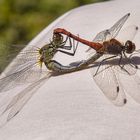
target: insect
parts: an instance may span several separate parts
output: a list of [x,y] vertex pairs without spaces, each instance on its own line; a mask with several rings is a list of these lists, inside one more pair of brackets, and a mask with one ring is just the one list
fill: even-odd
[[[75,70],[77,70],[77,65],[73,65],[73,64],[66,66],[64,66],[58,62],[52,59],[57,52],[61,52],[64,53],[68,55],[74,55],[76,51],[78,45],[78,41],[76,44],[74,40],[73,40],[67,36],[66,36],[65,40],[64,38],[65,37],[60,34],[55,33],[57,34],[53,34],[53,37],[52,42],[51,40],[49,44],[47,44],[40,48],[36,48],[34,47],[21,51],[17,56],[14,61],[11,65],[9,69],[4,71],[1,76],[0,79],[0,92],[8,91],[9,90],[13,88],[22,84],[26,85],[31,84],[28,86],[22,91],[16,95],[15,95],[2,114],[3,114],[7,111],[10,110],[7,120],[9,120],[15,116],[32,96],[35,91],[43,84],[45,80],[49,79],[53,74],[58,73],[62,73],[71,72]],[[69,52],[66,50],[72,50],[73,48],[73,52]]]
[[[106,96],[108,98],[116,105],[120,106],[125,105],[127,101],[125,93],[126,92],[133,97],[136,101],[140,103],[140,95],[138,94],[140,89],[139,82],[140,84],[140,79],[136,73],[138,67],[133,60],[135,54],[139,54],[140,50],[134,50],[136,49],[135,44],[130,40],[133,39],[136,34],[138,30],[138,26],[131,26],[131,30],[128,29],[128,30],[124,36],[128,36],[124,40],[121,38],[119,39],[126,42],[124,43],[118,41],[117,36],[119,36],[119,33],[122,27],[130,15],[130,13],[128,13],[119,20],[109,29],[102,31],[96,35],[96,36],[93,40],[93,42],[83,39],[71,33],[64,29],[58,28],[54,30],[54,33],[59,33],[67,35],[72,38],[73,38],[78,41],[91,47],[87,50],[90,54],[90,61],[86,60],[86,63],[91,62],[89,63],[93,63],[96,59],[95,65],[98,69],[92,68],[91,70],[95,81],[100,88]],[[121,73],[126,74],[126,78],[131,79],[131,86],[132,84],[131,89],[130,91],[130,86],[125,89],[123,88],[124,84],[120,79],[122,79],[120,77]],[[133,87],[135,87],[135,91],[132,91]]]
[[[42,74],[42,66],[44,63],[48,70],[62,72],[64,71],[65,72],[66,67],[54,60],[52,60],[54,56],[57,52],[61,52],[72,56],[75,54],[78,44],[78,42],[75,47],[75,43],[72,44],[71,39],[68,37],[67,36],[65,40],[63,40],[63,36],[59,34],[54,34],[53,37],[53,39],[49,44],[45,45],[41,48],[31,48],[24,50],[21,52],[19,54],[16,58],[13,65],[11,65],[11,69],[2,73],[4,74],[3,78],[0,79],[0,92],[8,90],[13,87],[17,85],[15,84],[18,83],[24,80],[25,83],[29,81],[28,80],[30,81],[30,73],[29,73],[30,71],[34,74],[39,76],[36,76],[40,78],[40,76],[38,75]],[[65,51],[66,50],[71,50],[73,47],[73,53]],[[15,81],[16,82],[13,86],[13,83],[12,85],[9,83],[13,81]],[[69,44],[70,45],[66,46],[66,43],[69,39]],[[17,82],[15,80],[17,79]],[[31,78],[33,78],[32,76]],[[33,81],[35,81],[34,79]]]

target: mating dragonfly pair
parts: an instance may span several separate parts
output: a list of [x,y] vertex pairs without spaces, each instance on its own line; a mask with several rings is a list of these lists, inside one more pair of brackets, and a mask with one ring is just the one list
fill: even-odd
[[[138,92],[140,88],[140,81],[136,73],[138,66],[134,61],[135,56],[140,52],[135,50],[135,44],[131,40],[135,35],[138,30],[138,26],[132,26],[128,37],[126,39],[124,44],[118,41],[116,37],[118,36],[119,32],[126,21],[131,14],[126,14],[109,29],[103,31],[97,34],[93,41],[88,41],[77,36],[71,33],[64,29],[58,28],[54,30],[53,35],[52,41],[41,48],[37,48],[33,47],[28,49],[25,49],[19,53],[19,54],[15,59],[10,68],[5,71],[1,76],[0,83],[0,92],[4,92],[21,84],[30,83],[30,85],[22,91],[19,94],[15,95],[2,114],[9,110],[10,110],[7,120],[9,120],[15,116],[22,108],[32,96],[37,89],[48,79],[53,75],[72,72],[84,69],[90,67],[93,76],[96,82],[105,95],[115,104],[121,106],[126,103],[126,96],[125,91],[119,79],[119,72],[123,72],[133,78],[133,81],[135,85],[134,87],[137,88],[136,92],[132,91],[126,91],[138,102],[140,102],[140,96]],[[91,56],[87,59],[75,62],[65,66],[61,64],[55,60],[53,60],[54,56],[57,52],[61,52],[69,55],[74,56],[78,46],[79,41],[80,42],[90,47],[87,51]],[[73,50],[73,52],[69,52],[69,50]],[[64,40],[64,35],[66,37]]]

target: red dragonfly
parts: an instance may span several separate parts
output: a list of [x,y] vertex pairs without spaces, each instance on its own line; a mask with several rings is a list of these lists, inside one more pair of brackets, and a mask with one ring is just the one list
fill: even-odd
[[[93,61],[97,69],[93,68],[91,70],[96,83],[107,97],[116,105],[120,106],[124,105],[127,101],[125,92],[126,92],[136,100],[134,101],[136,101],[140,103],[140,95],[138,94],[140,90],[140,79],[136,73],[138,67],[134,62],[134,57],[135,59],[137,57],[133,55],[139,54],[140,50],[136,51],[135,48],[135,44],[131,41],[134,37],[138,31],[138,27],[136,26],[132,26],[121,32],[120,31],[122,27],[130,15],[130,13],[128,13],[116,22],[110,29],[104,30],[97,34],[93,41],[88,41],[77,36],[76,36],[64,29],[58,28],[54,30],[54,33],[59,33],[64,34],[90,47],[87,51],[92,55],[92,58],[97,57],[98,54],[100,56],[98,60],[99,61],[94,62],[95,60]],[[131,79],[131,84],[124,84],[121,79],[125,79],[127,76],[127,79]],[[121,36],[120,40],[126,43],[119,42],[118,40],[119,36]],[[125,76],[120,74],[126,74]]]
[[118,21],[109,29],[107,29],[103,31],[99,32],[93,40],[94,41],[89,41],[79,37],[80,36],[77,36],[73,34],[65,29],[61,28],[57,28],[54,30],[54,34],[58,34],[56,33],[61,34],[59,33],[64,34],[84,44],[90,46],[88,47],[92,48],[97,51],[102,48],[103,48],[103,44],[105,40],[106,41],[116,37],[124,24],[130,15],[130,13],[129,13],[124,16]]

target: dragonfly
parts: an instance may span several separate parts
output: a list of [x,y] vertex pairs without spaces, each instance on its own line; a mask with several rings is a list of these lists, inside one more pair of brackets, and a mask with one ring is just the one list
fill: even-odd
[[34,47],[26,48],[19,53],[10,66],[8,70],[7,68],[1,75],[0,80],[0,92],[5,92],[11,89],[21,85],[27,85],[27,87],[17,94],[15,95],[2,113],[2,115],[10,109],[9,114],[7,118],[7,121],[11,120],[12,118],[18,114],[23,107],[33,95],[38,88],[47,80],[52,76],[55,75],[71,72],[78,70],[81,68],[76,65],[79,63],[79,64],[82,62],[75,63],[77,64],[71,63],[69,65],[65,66],[54,60],[53,59],[56,53],[59,52],[69,55],[74,56],[78,46],[78,41],[77,43],[69,37],[67,35],[65,38],[60,34],[55,33],[57,34],[53,34],[52,41],[49,43],[40,48]]
[[[124,35],[122,30],[122,34],[121,38],[119,38],[119,34],[121,34],[120,30],[121,30],[125,22],[126,22],[130,15],[130,13],[129,13],[125,15],[120,19],[110,28],[102,31],[97,34],[93,40],[94,41],[89,41],[79,37],[73,34],[65,29],[61,28],[54,29],[54,33],[57,33],[64,34],[90,47],[89,48],[88,50],[90,58],[86,60],[82,63],[94,63],[97,68],[97,70],[95,67],[91,68],[91,71],[94,79],[96,83],[100,88],[108,99],[116,105],[118,106],[122,106],[127,103],[126,94],[127,92],[136,102],[140,103],[140,95],[138,94],[140,90],[140,79],[137,73],[136,73],[138,68],[139,69],[138,65],[134,62],[135,55],[140,53],[140,50],[136,50],[136,47],[132,40],[135,36],[138,30],[138,26],[131,26],[125,30],[124,31]],[[124,84],[121,80],[120,74],[125,74],[125,77],[126,75],[128,79],[131,79],[131,86],[128,87],[124,89]],[[135,86],[135,90],[131,91]]]

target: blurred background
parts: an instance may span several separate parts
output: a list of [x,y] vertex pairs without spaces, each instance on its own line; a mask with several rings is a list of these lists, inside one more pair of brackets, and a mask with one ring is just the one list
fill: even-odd
[[25,45],[31,40],[41,31],[49,24],[53,21],[58,17],[60,16],[71,9],[84,5],[93,3],[97,2],[106,1],[108,0],[0,0],[0,71],[1,73],[4,69],[12,59],[22,48],[23,47],[14,47],[9,44],[25,44]]

